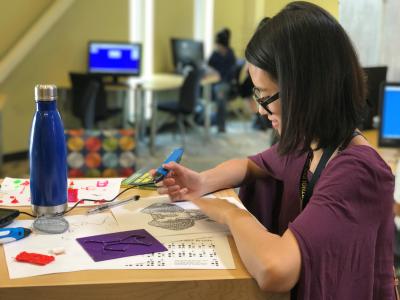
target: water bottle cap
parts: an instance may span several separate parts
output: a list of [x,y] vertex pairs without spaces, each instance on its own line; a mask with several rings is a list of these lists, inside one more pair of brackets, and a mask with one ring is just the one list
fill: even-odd
[[55,85],[51,85],[39,84],[35,86],[35,101],[51,101],[56,100],[57,96],[57,86]]

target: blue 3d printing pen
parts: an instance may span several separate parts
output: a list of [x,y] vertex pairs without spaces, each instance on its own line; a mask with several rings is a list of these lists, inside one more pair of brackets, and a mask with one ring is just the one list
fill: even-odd
[[[183,148],[176,148],[167,158],[163,163],[164,164],[166,164],[172,161],[179,163],[183,154],[184,151]],[[155,183],[156,183],[160,181],[168,174],[169,170],[166,169],[161,166],[156,170],[155,176],[154,174],[153,179]]]
[[28,236],[31,232],[31,230],[27,228],[19,227],[15,227],[17,228],[0,228],[0,244],[11,242],[21,239]]

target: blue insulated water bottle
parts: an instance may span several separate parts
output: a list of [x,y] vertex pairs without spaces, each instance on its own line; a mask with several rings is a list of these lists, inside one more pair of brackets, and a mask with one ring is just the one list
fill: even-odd
[[36,111],[34,115],[31,131],[30,140],[29,156],[30,162],[30,186],[32,210],[37,216],[46,215],[53,215],[64,212],[67,207],[67,174],[66,147],[62,120],[57,108],[56,97],[57,99],[57,87],[54,85],[35,85],[35,92]]

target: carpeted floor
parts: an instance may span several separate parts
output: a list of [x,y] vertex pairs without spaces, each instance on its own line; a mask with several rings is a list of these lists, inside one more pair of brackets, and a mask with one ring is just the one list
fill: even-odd
[[[201,130],[198,132],[187,132],[186,139],[185,152],[181,162],[184,165],[197,171],[201,171],[212,167],[225,160],[233,158],[244,157],[262,151],[270,146],[272,138],[272,130],[262,131],[251,129],[250,121],[229,121],[226,133],[217,133],[215,128],[211,128],[210,138],[205,140]],[[138,146],[137,159],[138,168],[153,168],[158,166],[173,149],[182,145],[180,135],[169,132],[158,134],[156,140],[155,154],[151,155],[145,143]],[[29,163],[27,159],[5,163],[3,167],[3,176],[22,178],[29,178]]]

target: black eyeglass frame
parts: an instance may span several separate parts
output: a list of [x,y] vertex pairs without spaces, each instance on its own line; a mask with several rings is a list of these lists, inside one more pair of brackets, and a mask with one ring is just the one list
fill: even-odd
[[260,90],[258,88],[254,87],[253,90],[253,99],[260,105],[270,114],[272,115],[273,114],[269,108],[268,109],[268,105],[277,100],[280,98],[280,93],[278,92],[270,96],[262,97],[258,97],[260,96],[256,95],[260,93]]

